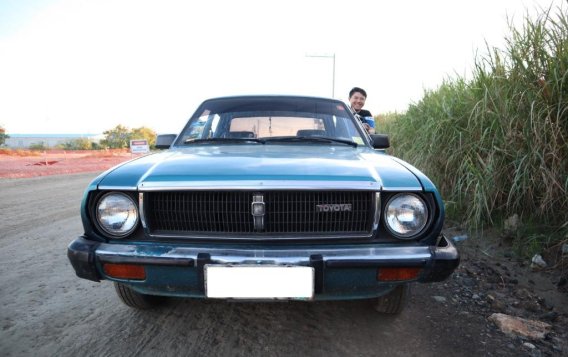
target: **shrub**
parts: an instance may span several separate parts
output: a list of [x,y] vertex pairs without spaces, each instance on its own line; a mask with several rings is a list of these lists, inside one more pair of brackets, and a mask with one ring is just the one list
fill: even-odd
[[45,143],[43,142],[36,142],[38,143],[33,143],[29,145],[29,149],[35,151],[42,151],[47,149],[47,147]]
[[77,138],[79,139],[75,139],[67,141],[57,146],[59,147],[59,148],[67,150],[89,150],[93,149],[93,144],[89,139],[85,138]]

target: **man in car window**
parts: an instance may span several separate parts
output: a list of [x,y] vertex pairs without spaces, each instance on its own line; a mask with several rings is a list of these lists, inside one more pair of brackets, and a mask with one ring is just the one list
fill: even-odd
[[371,114],[369,110],[362,109],[365,103],[367,97],[367,93],[363,88],[355,87],[350,90],[349,95],[349,100],[352,112],[360,119],[363,124],[363,126],[369,134],[375,134],[374,123],[374,119]]

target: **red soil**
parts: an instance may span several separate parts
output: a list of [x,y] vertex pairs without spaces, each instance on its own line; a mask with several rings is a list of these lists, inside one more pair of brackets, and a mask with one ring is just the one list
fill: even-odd
[[42,152],[26,151],[0,150],[0,178],[23,178],[52,175],[61,175],[88,172],[101,172],[118,164],[135,157],[138,155],[133,155],[123,150],[113,151],[74,151],[50,150]]

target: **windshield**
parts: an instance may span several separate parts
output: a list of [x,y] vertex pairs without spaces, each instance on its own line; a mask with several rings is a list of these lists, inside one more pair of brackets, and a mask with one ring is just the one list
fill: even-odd
[[[251,143],[286,143],[335,144],[339,145],[347,143],[364,144],[361,128],[357,126],[347,107],[341,102],[333,100],[299,97],[236,97],[215,99],[204,102],[192,117],[177,140],[176,145],[186,145],[194,143],[217,143],[225,141],[232,144],[236,142]],[[327,138],[332,140],[316,140],[312,138]]]

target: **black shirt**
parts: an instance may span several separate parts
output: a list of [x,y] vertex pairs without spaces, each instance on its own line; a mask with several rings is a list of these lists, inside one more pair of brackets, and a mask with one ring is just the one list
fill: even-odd
[[357,114],[362,122],[364,123],[364,122],[363,118],[368,117],[372,117],[372,114],[367,110],[362,109],[358,112],[354,112],[354,114]]
[[367,110],[362,109],[358,112],[355,113],[359,115],[359,116],[363,118],[364,117],[372,117],[372,114]]

